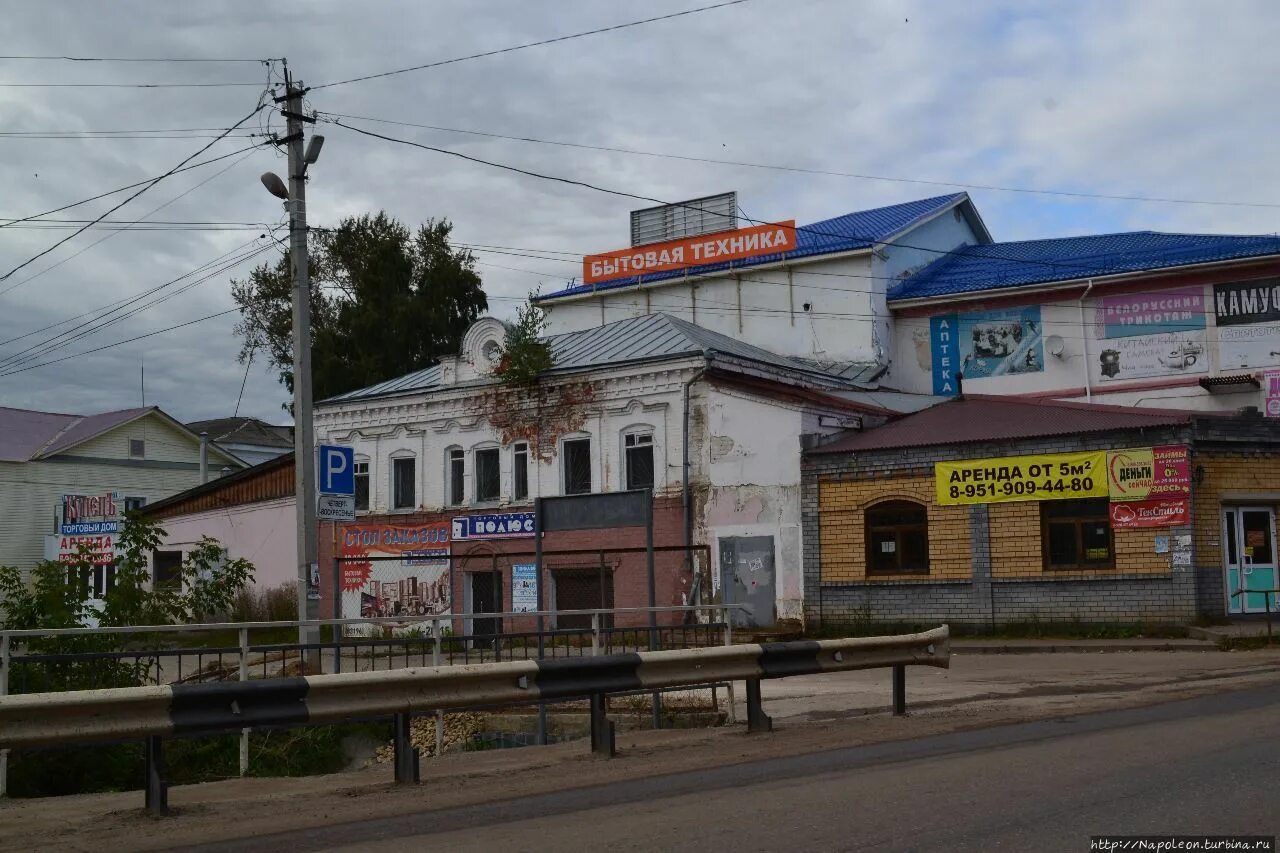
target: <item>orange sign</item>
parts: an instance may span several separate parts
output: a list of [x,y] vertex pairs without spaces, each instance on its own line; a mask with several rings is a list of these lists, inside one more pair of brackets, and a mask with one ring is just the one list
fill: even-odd
[[795,220],[784,222],[754,226],[727,232],[699,236],[585,256],[583,262],[583,280],[588,284],[622,277],[674,270],[710,263],[720,263],[794,250],[796,246]]

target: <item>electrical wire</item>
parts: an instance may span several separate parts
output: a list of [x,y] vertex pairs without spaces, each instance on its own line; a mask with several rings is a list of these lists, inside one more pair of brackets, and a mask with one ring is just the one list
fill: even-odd
[[35,83],[23,82],[0,82],[0,88],[73,88],[77,89],[94,88],[153,89],[198,88],[253,87],[257,88],[261,86],[261,82],[218,81],[220,82],[208,82],[116,83],[79,82],[59,83],[39,82]]
[[1151,203],[1266,208],[1280,208],[1280,203],[1232,201],[1096,193],[972,183],[968,182],[918,179],[891,176],[712,158],[537,138],[423,124],[333,112],[319,111],[317,115],[366,121],[510,141],[691,162],[814,175],[942,187],[1075,198]]
[[[92,222],[99,222],[137,198],[184,166],[214,145],[222,137],[220,136],[184,159],[171,169],[156,178],[128,197],[111,208]],[[89,223],[40,252],[19,264],[0,276],[0,282],[7,280],[15,273],[63,245],[88,229],[94,223]],[[256,107],[223,133],[229,133],[264,109],[265,104],[260,102]]]
[[63,55],[0,55],[0,60],[23,60],[118,63],[258,63],[263,64],[278,61],[278,58],[208,58],[186,57],[90,57]]
[[351,83],[371,80],[504,54],[535,47],[553,44],[686,16],[745,3],[750,0],[726,0],[726,1],[667,14],[555,37],[428,63],[321,84],[310,87],[312,91]]

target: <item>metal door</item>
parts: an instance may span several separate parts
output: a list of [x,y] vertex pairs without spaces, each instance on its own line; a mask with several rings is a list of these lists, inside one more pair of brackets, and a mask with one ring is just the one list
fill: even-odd
[[775,585],[774,539],[770,536],[728,537],[719,540],[722,601],[727,604],[741,603],[751,606],[752,612],[735,611],[730,615],[734,626],[772,627],[776,621],[775,598]]
[[1265,591],[1277,589],[1278,571],[1274,513],[1270,507],[1233,507],[1223,511],[1224,564],[1226,573],[1227,609],[1231,614],[1267,612],[1270,597],[1270,609],[1276,609],[1275,595]]
[[[470,613],[494,613],[501,612],[501,573],[486,571],[468,573],[469,583]],[[476,638],[472,641],[472,648],[493,648],[494,636],[501,633],[501,618],[474,618],[470,620],[469,632]]]

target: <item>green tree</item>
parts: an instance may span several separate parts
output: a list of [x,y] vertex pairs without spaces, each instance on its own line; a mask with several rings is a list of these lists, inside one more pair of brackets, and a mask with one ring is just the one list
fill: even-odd
[[[344,218],[337,228],[312,231],[309,242],[311,286],[313,394],[319,400],[429,366],[441,356],[457,352],[466,329],[488,308],[471,252],[450,246],[451,222],[431,219],[415,232],[382,211],[376,215]],[[277,264],[256,267],[246,280],[232,280],[232,294],[242,314],[235,331],[242,341],[241,363],[257,352],[264,352],[289,392],[293,391],[290,259],[287,252]]]
[[537,384],[542,373],[554,367],[554,358],[550,347],[543,334],[546,327],[545,312],[532,301],[537,294],[530,294],[529,300],[518,309],[516,321],[509,326],[499,360],[493,372],[494,376],[507,385],[527,388]]

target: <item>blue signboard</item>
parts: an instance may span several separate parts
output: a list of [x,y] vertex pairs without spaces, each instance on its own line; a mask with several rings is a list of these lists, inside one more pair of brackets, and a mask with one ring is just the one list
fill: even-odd
[[452,522],[452,540],[457,541],[526,537],[533,537],[535,530],[535,516],[533,512],[515,512],[455,517]]
[[114,534],[119,532],[120,522],[113,520],[108,521],[97,521],[89,522],[65,523],[60,526],[62,535],[93,535]]
[[320,494],[353,496],[355,492],[354,471],[354,450],[350,447],[331,445],[319,445],[319,490]]
[[945,315],[930,318],[930,334],[932,361],[933,395],[938,396],[954,396],[957,392],[954,376],[958,359],[958,348],[956,344],[956,334],[958,322],[956,315]]

